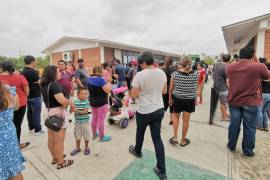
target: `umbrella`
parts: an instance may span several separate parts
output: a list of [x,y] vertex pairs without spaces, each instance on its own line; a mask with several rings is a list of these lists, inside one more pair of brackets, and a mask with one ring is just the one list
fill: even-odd
[[213,123],[213,121],[217,107],[218,104],[219,94],[212,86],[211,90],[211,94],[210,105],[210,111],[209,124],[212,125]]

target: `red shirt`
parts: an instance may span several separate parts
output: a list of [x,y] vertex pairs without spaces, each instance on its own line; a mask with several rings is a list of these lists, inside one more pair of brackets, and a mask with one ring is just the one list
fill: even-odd
[[261,81],[264,80],[270,79],[270,73],[265,65],[263,64],[253,62],[250,60],[241,60],[227,65],[226,70],[226,76],[229,80],[229,87],[228,102],[230,105],[241,106],[258,106],[262,105],[262,100]]
[[0,81],[2,81],[2,82],[10,85],[11,86],[15,86],[16,88],[16,92],[18,95],[20,103],[20,107],[25,106],[26,106],[27,102],[27,97],[24,91],[24,87],[29,85],[28,84],[28,83],[24,76],[15,74],[11,75],[0,75]]
[[202,84],[203,80],[203,78],[206,74],[206,72],[204,68],[201,68],[203,69],[199,70],[199,80],[198,78],[199,85]]
[[72,87],[72,75],[71,73],[67,71],[63,71],[62,73],[61,71],[61,78],[62,79],[58,80],[59,84],[61,84],[65,90],[68,96],[70,95]]

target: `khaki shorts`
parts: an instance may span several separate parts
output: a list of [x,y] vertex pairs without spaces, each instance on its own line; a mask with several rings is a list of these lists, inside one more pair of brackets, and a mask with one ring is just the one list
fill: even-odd
[[75,129],[74,133],[75,139],[79,141],[80,140],[82,139],[82,136],[84,140],[89,140],[90,138],[90,127],[89,122],[83,123],[76,123],[75,121]]

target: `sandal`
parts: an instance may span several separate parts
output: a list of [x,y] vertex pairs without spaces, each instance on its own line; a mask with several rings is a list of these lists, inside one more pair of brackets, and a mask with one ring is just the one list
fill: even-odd
[[111,136],[105,136],[101,139],[99,139],[99,142],[106,142],[111,141],[112,137],[111,139]]
[[82,150],[80,149],[75,149],[71,152],[71,156],[75,156],[77,154]]
[[89,155],[91,152],[89,148],[86,148],[84,151],[84,155]]
[[[57,163],[57,159],[53,159],[51,163],[53,165]],[[67,156],[64,154],[63,157],[64,158]]]
[[72,160],[63,160],[65,161],[61,164],[57,164],[57,168],[58,170],[69,166],[73,164],[75,162]]
[[181,144],[180,142],[180,146],[183,147],[188,146],[186,145],[190,144],[190,140],[186,138],[185,139],[185,144]]
[[28,142],[20,144],[20,149],[23,149],[29,146],[30,144],[30,142]]
[[171,138],[170,138],[169,142],[173,145],[179,144],[178,143],[178,141],[173,139],[175,138],[173,137]]

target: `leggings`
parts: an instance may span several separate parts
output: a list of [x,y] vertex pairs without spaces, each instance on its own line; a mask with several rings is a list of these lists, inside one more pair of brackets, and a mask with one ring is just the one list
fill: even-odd
[[21,130],[21,126],[23,121],[26,110],[26,106],[22,106],[16,111],[14,111],[14,113],[13,122],[16,128],[16,132],[18,141],[20,143]]
[[104,124],[107,112],[108,112],[108,105],[106,104],[100,107],[91,107],[92,111],[92,123],[91,121],[92,131],[93,135],[95,136],[97,132],[97,127],[98,129],[99,135],[101,139],[104,137]]

